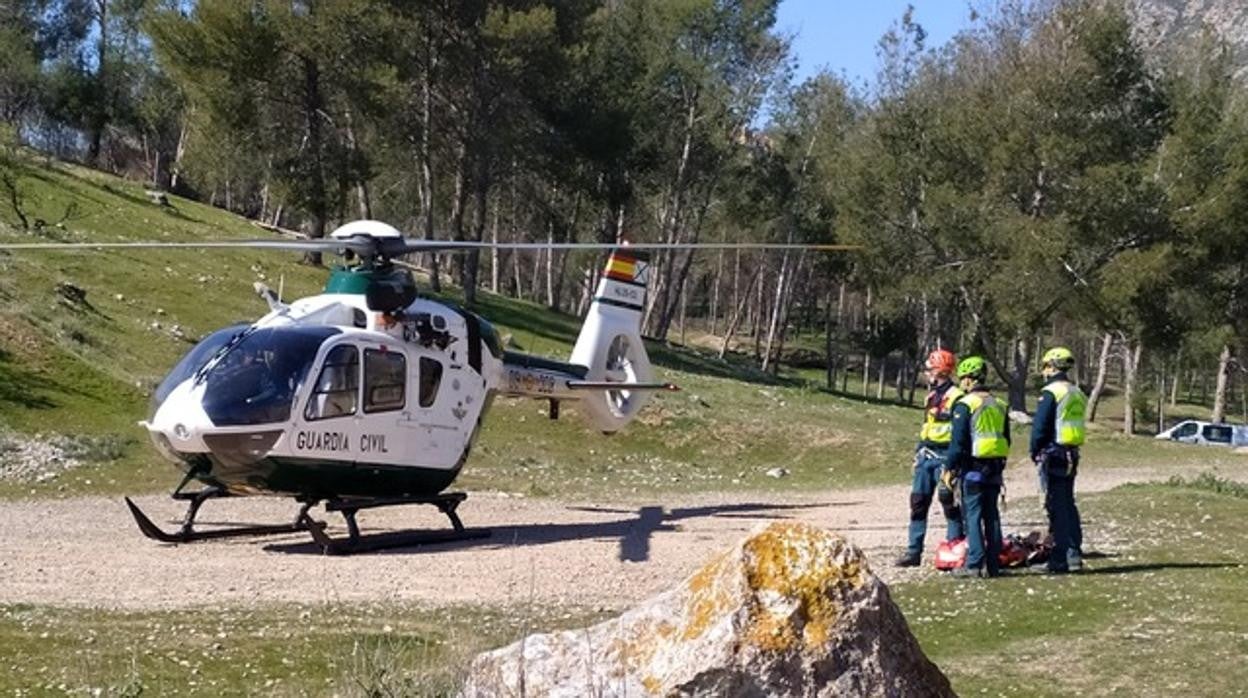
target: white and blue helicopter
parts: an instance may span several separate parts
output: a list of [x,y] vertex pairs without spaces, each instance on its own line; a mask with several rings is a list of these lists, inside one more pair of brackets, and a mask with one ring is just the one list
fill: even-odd
[[[578,413],[593,430],[612,434],[631,422],[655,391],[677,389],[669,383],[655,381],[639,328],[647,299],[648,250],[701,248],[845,250],[842,245],[722,244],[483,243],[408,239],[383,221],[359,220],[335,229],[328,239],[0,245],[4,249],[247,247],[341,254],[351,263],[333,268],[323,293],[286,304],[261,285],[256,286],[270,308],[259,320],[214,331],[189,351],[154,391],[152,415],[142,422],[157,450],[185,473],[172,496],[189,504],[180,530],[163,531],[129,499],[125,500],[140,530],[148,537],[168,543],[306,531],[327,554],[486,536],[489,530],[465,528],[456,512],[467,493],[446,491],[462,469],[488,407],[497,394],[549,400],[551,418],[558,418],[560,402],[575,401]],[[410,271],[396,259],[414,252],[453,252],[474,249],[601,249],[610,255],[569,360],[564,362],[505,350],[493,325],[469,310],[420,296]],[[198,530],[194,521],[201,506],[210,499],[238,495],[286,495],[301,504],[293,523]],[[355,515],[362,509],[411,504],[434,505],[449,518],[453,530],[361,536]],[[327,512],[341,512],[349,529],[347,539],[331,539],[308,512],[323,501]],[[185,491],[193,480],[201,487]]]

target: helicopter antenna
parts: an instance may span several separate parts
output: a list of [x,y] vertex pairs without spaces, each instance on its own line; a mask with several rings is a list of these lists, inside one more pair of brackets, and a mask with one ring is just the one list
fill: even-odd
[[279,305],[282,301],[283,294],[284,288],[284,273],[279,276],[279,287],[277,295],[277,298]]

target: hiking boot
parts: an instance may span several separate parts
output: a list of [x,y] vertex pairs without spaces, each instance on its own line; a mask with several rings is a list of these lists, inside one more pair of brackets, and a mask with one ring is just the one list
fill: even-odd
[[1064,567],[1060,568],[1048,567],[1046,570],[1046,574],[1051,575],[1064,575],[1070,572],[1069,568]]
[[918,567],[921,563],[920,554],[916,553],[907,552],[895,561],[895,566],[900,567]]
[[1067,569],[1071,572],[1078,572],[1082,570],[1083,566],[1081,555],[1075,553],[1067,555]]
[[976,579],[981,577],[985,574],[981,569],[977,568],[958,567],[950,571],[949,575],[954,578],[961,579]]

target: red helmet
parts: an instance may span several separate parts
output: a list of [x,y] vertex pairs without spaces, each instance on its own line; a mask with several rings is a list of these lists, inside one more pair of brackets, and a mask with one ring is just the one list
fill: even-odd
[[939,374],[951,375],[955,372],[956,359],[953,353],[944,349],[937,349],[930,353],[925,363],[926,368]]

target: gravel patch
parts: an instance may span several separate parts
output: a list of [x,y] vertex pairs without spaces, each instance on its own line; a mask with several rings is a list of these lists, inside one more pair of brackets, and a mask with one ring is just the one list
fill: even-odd
[[[164,609],[206,606],[243,606],[279,603],[406,602],[508,606],[533,604],[572,605],[609,611],[621,610],[675,583],[762,522],[793,518],[838,531],[865,551],[876,573],[889,583],[937,575],[925,554],[924,567],[898,570],[890,564],[904,545],[908,515],[908,486],[900,485],[783,497],[772,494],[710,494],[646,500],[565,502],[474,492],[459,511],[468,527],[489,527],[494,533],[487,539],[376,552],[348,557],[323,557],[303,533],[271,538],[208,541],[185,545],[163,545],[141,537],[121,500],[96,497],[0,503],[0,603],[28,603],[128,609]],[[257,497],[208,502],[199,517],[204,524],[285,522],[294,516],[296,505],[287,499]],[[1030,468],[1016,468],[1008,473],[1009,508],[1003,513],[1005,531],[1025,531],[1045,525],[1036,502],[1036,479]],[[409,528],[443,529],[447,521],[429,506],[363,511],[359,518],[365,534]],[[1088,469],[1079,479],[1080,494],[1108,489],[1124,482],[1167,479],[1172,469]],[[185,509],[161,494],[136,499],[157,523],[173,531]],[[928,555],[943,528],[939,506],[931,507]],[[329,522],[334,535],[346,534],[341,518],[314,511],[315,517]],[[1090,541],[1096,542],[1094,507],[1083,511]],[[1229,475],[1243,479],[1248,471]]]
[[82,466],[84,462],[71,455],[64,442],[56,437],[49,437],[39,434],[29,437],[0,433],[0,479],[28,482],[42,482],[56,478],[65,471]]

